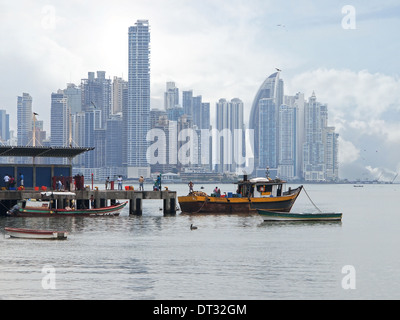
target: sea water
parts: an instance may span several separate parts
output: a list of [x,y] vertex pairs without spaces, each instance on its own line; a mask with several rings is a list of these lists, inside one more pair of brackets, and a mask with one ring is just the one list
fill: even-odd
[[[74,217],[44,218],[0,217],[0,299],[236,299],[400,299],[400,252],[400,211],[398,207],[400,184],[370,184],[358,189],[349,184],[309,184],[304,187],[319,210],[326,212],[343,212],[343,222],[265,222],[259,215],[190,215],[178,213],[174,216],[163,216],[161,200],[143,200],[143,216],[129,216],[127,207],[119,217]],[[6,237],[3,230],[7,227],[65,230],[69,232],[68,239],[63,241],[16,239]],[[291,212],[318,212],[303,190]],[[182,195],[188,194],[188,186],[184,184],[172,185],[168,188]],[[196,184],[193,189],[211,193],[216,185]],[[224,193],[234,191],[235,185],[218,185]],[[197,230],[190,230],[190,224],[197,226]],[[145,185],[145,189],[150,190],[151,185]]]

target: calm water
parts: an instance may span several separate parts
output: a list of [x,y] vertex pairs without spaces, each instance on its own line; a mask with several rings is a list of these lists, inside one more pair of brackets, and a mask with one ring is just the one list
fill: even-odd
[[[398,208],[400,185],[366,185],[362,188],[356,188],[351,185],[305,185],[306,189],[313,200],[323,211],[344,212],[342,223],[264,222],[259,216],[217,216],[191,216],[179,214],[165,218],[159,209],[163,204],[157,200],[143,201],[144,212],[142,217],[129,216],[126,211],[119,217],[75,218],[0,218],[0,299],[400,299],[400,251],[400,212]],[[67,241],[55,241],[12,239],[4,236],[4,226],[32,228],[64,229],[70,232]],[[295,205],[293,212],[311,212],[316,211],[303,191]],[[342,273],[342,268],[348,265],[354,266],[355,276],[351,279],[356,288],[345,290],[342,286],[342,280],[349,275]],[[41,281],[49,275],[41,272],[44,266],[52,266],[55,289],[44,289]],[[187,194],[187,185],[169,185],[170,189],[177,190],[179,194]],[[233,191],[233,185],[221,185],[221,191]],[[210,193],[215,185],[205,185],[205,191]],[[198,226],[197,230],[190,231],[190,223]]]

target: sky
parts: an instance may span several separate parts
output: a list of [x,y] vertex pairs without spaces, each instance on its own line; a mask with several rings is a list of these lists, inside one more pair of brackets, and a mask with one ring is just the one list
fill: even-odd
[[278,68],[282,69],[281,76],[285,84],[285,95],[292,95],[302,91],[307,99],[315,92],[318,101],[328,105],[329,125],[334,126],[339,134],[340,178],[392,180],[400,169],[400,31],[400,4],[398,0],[317,1],[301,0],[126,0],[12,1],[0,0],[0,109],[6,109],[10,116],[10,127],[16,131],[17,96],[27,91],[33,98],[33,111],[37,112],[49,135],[51,93],[66,88],[67,83],[79,84],[89,71],[106,71],[106,77],[120,76],[127,80],[128,70],[128,28],[141,19],[149,20],[151,31],[151,108],[163,109],[163,95],[167,81],[174,81],[180,90],[192,90],[195,96],[202,95],[203,102],[210,102],[213,113],[216,102],[221,98],[227,99],[240,98],[244,103],[245,117],[248,121],[253,100],[262,82]]

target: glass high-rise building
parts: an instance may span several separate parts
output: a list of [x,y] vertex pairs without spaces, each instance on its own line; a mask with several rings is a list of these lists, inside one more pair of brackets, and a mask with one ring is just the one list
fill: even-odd
[[279,125],[278,138],[279,142],[278,151],[278,176],[285,179],[292,179],[296,177],[297,169],[297,148],[297,109],[296,105],[290,105],[282,104],[279,109]]
[[94,108],[101,111],[101,128],[105,128],[106,122],[110,116],[111,112],[111,96],[112,88],[110,79],[106,79],[105,71],[97,71],[97,78],[95,78],[94,72],[88,72],[88,79],[81,79],[82,101],[82,111],[88,111]]
[[18,96],[17,101],[17,130],[18,146],[27,146],[31,141],[32,135],[31,137],[32,127],[32,118],[33,114],[32,109],[32,97],[27,93],[23,93],[23,96]]
[[167,82],[166,85],[166,91],[164,94],[164,106],[166,110],[170,108],[172,108],[178,105],[179,105],[179,89],[175,86],[175,82]]
[[243,140],[235,141],[235,130],[244,130],[244,121],[243,114],[244,104],[240,99],[234,98],[229,102],[225,99],[220,99],[216,105],[216,128],[219,132],[215,146],[213,145],[213,151],[216,151],[216,157],[213,156],[216,161],[216,171],[221,172],[235,172],[238,167],[236,161],[243,150],[242,145]]
[[0,141],[4,144],[10,139],[10,135],[9,118],[9,114],[7,114],[6,110],[0,110]]
[[312,181],[323,181],[326,179],[325,162],[325,146],[323,140],[324,132],[327,122],[327,106],[318,102],[314,92],[313,93],[305,107],[305,142],[303,145],[303,172],[305,180]]
[[279,107],[283,104],[284,87],[283,80],[279,79],[279,72],[270,75],[263,83],[259,89],[254,99],[250,115],[249,128],[254,130],[254,148],[255,166],[264,172],[266,167],[275,168],[277,167],[277,160],[278,152],[277,147],[279,142],[278,139],[278,123]]
[[52,93],[51,96],[51,146],[58,147],[64,147],[69,146],[70,142],[69,143],[70,117],[69,119],[70,113],[67,102],[67,98],[61,89],[56,93]]
[[129,178],[135,178],[141,176],[150,177],[150,167],[146,158],[146,154],[149,143],[146,140],[146,136],[150,128],[149,113],[150,115],[150,29],[148,20],[138,20],[135,24],[129,28],[129,38],[128,42],[129,48],[128,71],[128,101],[127,108],[123,110],[125,123],[124,128],[124,138],[126,141],[126,155],[127,174]]

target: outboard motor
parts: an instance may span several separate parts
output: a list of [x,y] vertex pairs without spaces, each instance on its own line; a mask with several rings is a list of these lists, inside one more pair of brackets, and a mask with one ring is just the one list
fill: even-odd
[[14,205],[8,212],[7,210],[7,215],[17,215],[20,211],[19,212],[20,206],[18,204]]

